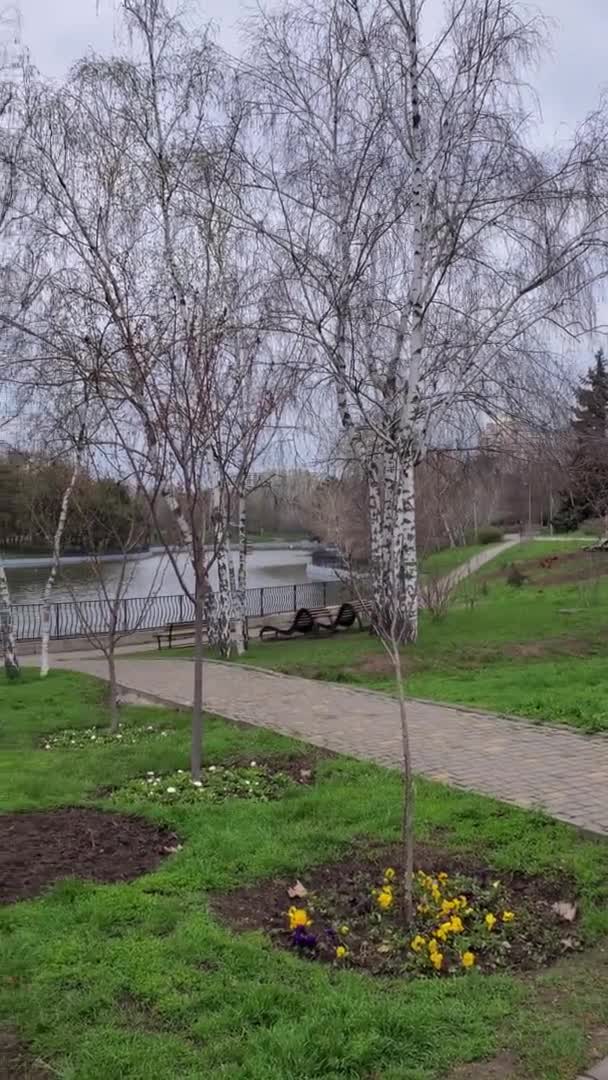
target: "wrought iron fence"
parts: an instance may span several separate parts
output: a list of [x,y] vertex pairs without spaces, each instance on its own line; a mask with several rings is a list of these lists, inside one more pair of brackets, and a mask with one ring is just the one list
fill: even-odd
[[[344,588],[338,580],[269,586],[246,590],[245,614],[251,618],[294,612],[302,607],[317,607],[338,602]],[[125,633],[157,629],[171,623],[194,621],[194,605],[185,594],[126,598],[120,602],[116,627],[118,632]],[[51,634],[52,638],[84,637],[107,632],[111,628],[112,606],[102,599],[84,599],[77,601],[62,601],[51,604]],[[18,640],[36,640],[41,634],[42,604],[26,603],[12,606]]]

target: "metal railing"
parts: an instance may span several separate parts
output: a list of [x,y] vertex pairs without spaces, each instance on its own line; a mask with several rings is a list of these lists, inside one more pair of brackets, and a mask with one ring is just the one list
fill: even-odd
[[[254,618],[293,612],[302,607],[317,607],[335,603],[340,599],[342,586],[339,580],[270,586],[246,590],[245,598],[245,615]],[[124,634],[157,629],[171,623],[194,621],[194,605],[185,594],[126,598],[121,601],[116,631]],[[51,638],[85,637],[106,632],[110,629],[112,614],[110,606],[104,599],[85,599],[77,601],[62,601],[51,604]],[[18,640],[35,640],[41,636],[42,616],[42,605],[37,603],[13,604],[13,614]]]

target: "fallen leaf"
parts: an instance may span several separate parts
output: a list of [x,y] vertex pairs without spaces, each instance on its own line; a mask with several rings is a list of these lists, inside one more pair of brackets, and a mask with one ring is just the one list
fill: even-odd
[[569,902],[557,902],[552,905],[553,912],[565,921],[572,922],[576,919],[577,913],[577,905]]
[[297,879],[293,886],[289,887],[287,891],[290,898],[304,898],[308,895],[308,891],[302,883]]
[[387,944],[383,944],[377,947],[377,952],[381,954],[387,954],[392,951],[392,947]]
[[561,940],[560,944],[565,951],[575,950],[578,946],[577,940],[571,937],[568,937]]
[[308,769],[300,769],[300,779],[304,782],[309,781],[312,777],[312,771]]

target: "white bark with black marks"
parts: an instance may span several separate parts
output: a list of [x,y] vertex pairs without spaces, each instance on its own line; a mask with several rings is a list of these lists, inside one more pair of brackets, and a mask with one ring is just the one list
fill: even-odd
[[227,521],[225,509],[225,501],[221,487],[218,483],[212,492],[212,521],[218,581],[215,602],[215,636],[217,640],[217,646],[223,658],[228,658],[232,655],[233,643],[231,628],[232,620],[232,596],[229,563],[229,554],[227,546]]
[[13,679],[19,677],[20,667],[16,650],[16,636],[9,587],[2,556],[0,552],[0,640],[4,661],[5,672],[8,678]]
[[42,622],[40,670],[40,678],[47,677],[49,670],[50,616],[50,604],[52,592],[58,572],[60,563],[63,538],[71,499],[80,469],[80,464],[78,460],[73,469],[68,483],[63,494],[59,516],[53,540],[53,544],[51,568],[42,593],[42,609],[41,614]]

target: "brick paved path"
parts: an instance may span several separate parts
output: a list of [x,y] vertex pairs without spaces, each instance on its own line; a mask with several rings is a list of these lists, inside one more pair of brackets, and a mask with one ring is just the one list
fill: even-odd
[[[608,737],[583,735],[561,728],[541,727],[489,715],[412,700],[409,709],[414,766],[417,772],[457,787],[475,790],[526,807],[541,807],[556,818],[608,835]],[[205,663],[205,708],[228,718],[265,726],[337,751],[389,765],[400,765],[399,721],[396,702],[385,695],[351,689],[297,677],[278,675],[236,665]],[[192,663],[187,660],[117,660],[118,683],[134,691],[156,695],[179,704],[191,703]],[[105,661],[65,655],[60,660],[61,665],[105,678]]]

